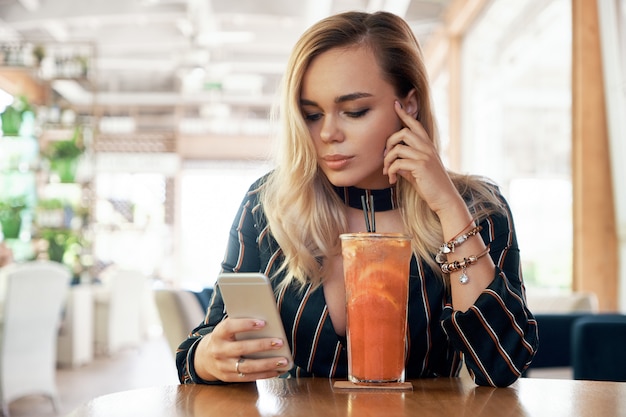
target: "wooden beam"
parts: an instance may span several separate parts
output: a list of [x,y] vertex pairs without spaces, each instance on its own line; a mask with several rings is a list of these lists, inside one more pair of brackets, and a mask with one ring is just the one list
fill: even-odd
[[602,65],[597,0],[572,0],[573,57],[572,68],[572,142],[573,224],[573,289],[579,291],[589,291],[597,294],[601,311],[617,311],[618,271],[617,241],[607,123]]
[[14,96],[25,95],[29,100],[31,104],[40,105],[45,103],[46,94],[46,88],[29,72],[32,70],[8,67],[4,67],[0,69],[0,88]]
[[484,9],[490,2],[490,0],[456,0],[451,3],[446,12],[445,17],[446,25],[451,34],[457,36],[463,36],[474,23]]
[[453,38],[462,39],[488,5],[491,0],[453,0],[447,8],[443,18],[443,25],[431,35],[428,41],[423,47],[424,56],[429,72],[429,76],[433,79],[439,75],[441,71],[446,68],[446,61],[449,55],[450,41]]
[[447,71],[449,83],[448,89],[449,113],[448,127],[449,135],[449,146],[446,151],[449,159],[449,167],[454,170],[460,170],[461,166],[462,94],[462,41],[467,32],[475,23],[488,4],[489,0],[453,0],[445,12],[442,26],[434,32],[423,49],[425,62],[429,73],[429,77],[433,80],[440,76],[442,72]]
[[269,159],[272,146],[269,137],[254,137],[232,136],[223,137],[217,136],[186,136],[182,135],[177,138],[177,152],[183,160],[205,159],[210,160],[265,160]]
[[448,118],[449,146],[447,150],[447,154],[449,159],[449,167],[453,170],[461,172],[461,156],[463,147],[461,137],[462,115],[462,64],[461,60],[462,50],[461,36],[454,36],[450,38],[449,47],[448,69],[449,75],[448,97],[449,103],[448,102],[449,111]]

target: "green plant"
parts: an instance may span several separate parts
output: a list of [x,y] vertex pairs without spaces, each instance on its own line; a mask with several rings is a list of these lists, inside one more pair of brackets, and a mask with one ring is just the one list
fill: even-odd
[[54,199],[42,199],[38,201],[37,206],[39,208],[44,210],[48,210],[63,209],[64,207],[63,201],[60,199],[52,198]]
[[27,208],[26,198],[22,196],[12,197],[0,200],[0,224],[4,237],[8,239],[14,239],[19,237],[22,219],[21,216],[23,210]]
[[40,66],[45,56],[46,52],[44,46],[40,44],[37,44],[33,49],[33,55],[35,59],[37,67],[38,66]]
[[69,159],[76,158],[82,154],[84,150],[80,136],[80,127],[75,127],[73,135],[71,139],[51,142],[48,147],[46,155],[50,160],[61,159]]
[[41,237],[48,242],[48,249],[47,251],[49,259],[60,263],[64,263],[68,264],[69,262],[66,258],[72,258],[75,254],[82,247],[82,243],[78,235],[70,229],[45,229],[41,231]]
[[52,146],[51,159],[75,158],[82,154],[82,150],[74,141],[68,140],[63,141],[58,141],[53,143]]
[[76,127],[73,135],[71,139],[51,142],[43,154],[49,159],[51,171],[56,173],[62,183],[70,183],[74,182],[79,156],[85,151],[82,143],[80,127]]
[[25,112],[34,112],[32,107],[25,96],[22,95],[15,98],[12,104],[6,107],[4,111],[0,114],[0,118],[2,123],[2,131],[5,136],[15,136],[19,135],[20,130],[23,120]]
[[18,214],[28,206],[26,201],[26,197],[22,196],[18,196],[16,197],[10,197],[0,200],[0,217],[6,216],[10,214]]

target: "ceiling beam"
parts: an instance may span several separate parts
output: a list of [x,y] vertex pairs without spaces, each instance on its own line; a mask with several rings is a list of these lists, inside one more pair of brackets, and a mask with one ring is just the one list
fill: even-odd
[[445,62],[449,52],[451,37],[462,37],[472,26],[490,2],[490,0],[453,0],[447,8],[443,20],[443,25],[430,36],[429,40],[424,47],[424,54],[426,63],[429,70],[430,77],[434,79],[445,67]]
[[92,18],[103,19],[129,19],[136,23],[139,16],[163,15],[164,19],[169,13],[180,13],[183,18],[187,7],[183,4],[158,3],[151,5],[144,5],[140,2],[123,0],[91,1],[59,0],[43,2],[32,11],[22,4],[25,0],[20,0],[19,4],[15,3],[7,6],[2,6],[2,19],[11,26],[24,24],[31,25],[35,23],[53,19],[58,19],[64,21],[83,21],[83,24],[88,23]]

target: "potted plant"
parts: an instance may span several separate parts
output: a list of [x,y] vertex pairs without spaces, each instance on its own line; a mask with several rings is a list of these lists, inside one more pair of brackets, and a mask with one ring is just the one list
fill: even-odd
[[36,208],[36,218],[38,227],[47,228],[45,227],[56,228],[63,227],[65,224],[65,206],[62,200],[54,198],[52,199],[43,199],[38,201]]
[[34,111],[33,110],[26,97],[22,95],[23,96],[16,97],[11,105],[7,106],[4,111],[0,114],[0,118],[2,123],[2,132],[4,136],[19,136],[25,113]]
[[18,197],[10,197],[0,201],[0,225],[5,239],[17,239],[19,236],[22,220],[22,211],[27,208],[26,199],[22,196]]
[[33,56],[35,60],[35,63],[36,67],[40,67],[43,60],[46,54],[45,48],[43,45],[39,44],[33,48]]
[[47,251],[49,259],[56,262],[63,263],[66,251],[71,244],[79,242],[78,241],[76,234],[68,229],[45,229],[41,231],[41,237],[48,242],[48,247]]
[[42,238],[47,242],[47,251],[48,259],[57,262],[62,263],[66,265],[76,272],[81,268],[78,260],[83,250],[84,243],[79,234],[71,229],[43,229],[40,233]]
[[50,162],[50,167],[51,171],[57,174],[62,183],[72,183],[75,179],[76,170],[80,156],[83,154],[84,150],[81,139],[80,128],[76,127],[72,138],[67,140],[62,140],[51,142],[47,150],[46,155]]

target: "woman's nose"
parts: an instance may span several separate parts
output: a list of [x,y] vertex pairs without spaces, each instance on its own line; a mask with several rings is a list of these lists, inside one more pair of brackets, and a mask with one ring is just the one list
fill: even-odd
[[339,127],[337,122],[334,117],[330,116],[325,116],[320,133],[321,140],[325,142],[334,142],[343,140],[343,135]]

